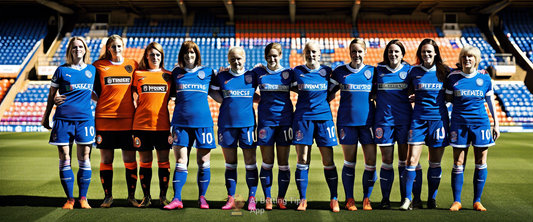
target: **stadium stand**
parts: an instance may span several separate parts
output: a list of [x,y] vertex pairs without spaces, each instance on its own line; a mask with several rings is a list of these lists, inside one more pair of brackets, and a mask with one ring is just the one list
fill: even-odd
[[500,13],[500,17],[504,24],[503,30],[511,42],[517,45],[526,55],[529,60],[533,62],[533,20],[532,16],[529,12],[525,11],[516,11],[514,12],[508,12]]

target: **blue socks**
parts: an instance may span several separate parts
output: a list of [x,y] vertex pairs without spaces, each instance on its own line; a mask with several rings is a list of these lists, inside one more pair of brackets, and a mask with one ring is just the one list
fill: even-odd
[[437,194],[438,192],[438,188],[440,183],[442,171],[440,163],[437,163],[429,162],[429,168],[427,173],[428,187],[428,199],[436,199]]
[[79,170],[77,174],[77,178],[79,189],[79,197],[85,197],[87,196],[87,192],[91,181],[91,177],[92,173],[90,159],[85,159],[87,160],[80,160],[78,161],[79,165]]
[[203,196],[205,197],[206,192],[208,188],[210,181],[211,174],[210,169],[210,161],[206,161],[208,162],[204,162],[202,165],[198,165],[197,182],[198,187],[199,191],[199,196]]
[[306,199],[306,193],[308,182],[308,175],[309,165],[301,164],[297,164],[297,168],[295,174],[295,178],[297,187],[300,195],[300,199]]
[[355,166],[356,162],[349,162],[345,160],[344,161],[344,166],[342,170],[342,181],[344,189],[346,195],[346,199],[352,198],[354,197],[353,192],[354,194],[354,182]]
[[416,175],[416,166],[407,166],[404,172],[403,173],[402,178],[404,181],[404,189],[405,197],[403,198],[408,198],[411,202],[413,198],[411,194],[413,189],[413,185]]
[[461,202],[461,195],[464,178],[464,167],[463,165],[459,166],[455,165],[454,164],[451,176],[451,181],[452,189],[454,200],[454,202]]
[[245,165],[246,171],[246,182],[249,189],[249,196],[247,197],[255,197],[256,192],[259,178],[258,177],[258,173],[256,164],[252,164],[254,165]]
[[475,167],[474,177],[473,181],[474,187],[474,203],[476,202],[480,202],[483,190],[487,177],[488,170],[487,169],[487,164],[480,165],[476,164]]
[[362,183],[363,187],[363,191],[364,195],[363,198],[369,198],[371,195],[375,182],[377,179],[376,167],[374,166],[369,166],[365,164],[365,169],[363,175]]
[[225,166],[226,166],[225,175],[225,180],[227,191],[229,196],[235,196],[237,179],[237,172],[236,170],[237,164],[230,164],[226,163]]
[[181,202],[182,198],[181,195],[183,186],[185,185],[187,179],[188,173],[186,164],[176,163],[175,171],[174,176],[173,182],[174,194],[174,199],[180,200]]
[[[325,178],[329,188],[330,192],[330,199],[337,199],[338,176],[335,165],[331,166],[324,166],[324,172]],[[353,185],[352,188],[353,190]]]
[[72,169],[71,170],[70,160],[66,160],[64,161],[60,160],[59,163],[59,167],[61,183],[63,187],[65,193],[68,198],[74,198],[73,196],[74,176]]
[[279,185],[278,197],[284,198],[288,189],[290,182],[290,169],[289,165],[282,165],[284,166],[279,166],[278,177],[278,187]]
[[272,179],[273,175],[272,174],[272,170],[273,164],[267,164],[263,162],[262,165],[260,175],[261,184],[264,192],[265,198],[271,198],[271,193]]
[[390,194],[393,182],[394,182],[394,172],[393,168],[391,164],[382,163],[381,167],[380,176],[380,184],[382,193],[382,197],[385,201],[390,199]]

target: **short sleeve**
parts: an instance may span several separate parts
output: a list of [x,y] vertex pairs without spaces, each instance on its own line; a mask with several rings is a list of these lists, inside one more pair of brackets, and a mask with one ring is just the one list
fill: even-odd
[[60,67],[58,67],[55,71],[53,76],[51,80],[51,87],[53,87],[58,88],[62,80],[62,68]]

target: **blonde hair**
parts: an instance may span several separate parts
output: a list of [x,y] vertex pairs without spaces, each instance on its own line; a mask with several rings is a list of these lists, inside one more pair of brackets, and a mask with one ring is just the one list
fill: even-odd
[[227,56],[229,57],[230,54],[236,52],[238,50],[242,51],[242,53],[246,58],[246,54],[245,51],[242,47],[238,46],[233,46],[235,47],[231,47],[228,52]]
[[476,68],[477,69],[479,64],[481,60],[481,53],[479,49],[479,48],[476,47],[471,45],[465,45],[461,50],[459,54],[458,60],[459,62],[457,66],[462,70],[462,57],[467,54],[473,55],[475,57],[475,61],[474,68]]
[[111,52],[108,49],[115,40],[120,40],[122,43],[123,50],[125,50],[125,45],[123,40],[120,36],[115,34],[115,35],[110,36],[106,42],[105,53],[98,59],[102,59],[111,60],[112,58]]
[[316,45],[319,49],[320,47],[320,46],[318,42],[314,40],[310,40],[312,41],[307,42],[304,47],[303,51],[303,55],[304,55],[309,51],[309,47],[312,45]]
[[86,64],[90,64],[91,63],[90,58],[90,52],[88,47],[83,37],[76,36],[74,37],[73,37],[69,40],[66,52],[66,64],[68,65],[72,65],[73,63],[73,57],[71,53],[72,50],[74,46],[74,42],[77,40],[81,41],[82,42],[85,49],[85,53],[83,58],[83,62]]
[[366,53],[366,44],[363,39],[359,38],[356,38],[352,40],[349,46],[349,50],[351,50],[351,46],[354,44],[357,44],[361,46],[364,50]]
[[147,52],[148,54],[151,49],[155,49],[161,53],[161,63],[160,63],[158,68],[163,68],[164,66],[164,53],[163,48],[159,43],[155,42],[151,42],[146,48],[144,52],[141,60],[139,66],[139,70],[145,70],[149,69],[149,62],[147,56]]

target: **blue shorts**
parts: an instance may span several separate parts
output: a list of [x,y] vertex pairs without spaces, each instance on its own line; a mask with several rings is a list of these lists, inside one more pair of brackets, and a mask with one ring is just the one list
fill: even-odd
[[78,121],[56,120],[55,119],[49,140],[49,144],[59,146],[67,146],[75,141],[76,144],[85,145],[92,145],[95,141],[95,133],[94,120]]
[[264,146],[272,146],[275,144],[281,146],[290,146],[292,143],[293,135],[293,131],[291,126],[263,126],[260,122],[258,125],[258,132],[257,145]]
[[193,147],[205,149],[212,149],[216,148],[214,136],[214,132],[213,127],[195,128],[191,128],[174,126],[172,127],[173,141],[172,146]]
[[450,145],[455,148],[467,148],[471,145],[477,147],[489,147],[495,145],[490,125],[465,125],[451,124],[450,131]]
[[295,121],[293,124],[294,136],[293,140],[293,144],[308,145],[313,145],[313,139],[315,139],[317,146],[322,147],[330,146],[334,146],[338,145],[337,140],[335,133],[335,126],[333,120],[304,120],[300,121]]
[[409,140],[408,144],[415,145],[420,145],[424,144],[430,147],[444,147],[449,145],[448,139],[449,127],[449,121],[445,120],[421,120],[413,119],[411,123],[409,134]]
[[226,148],[235,148],[240,147],[244,149],[252,148],[256,148],[255,137],[255,132],[254,125],[250,127],[234,128],[225,128],[219,127],[218,132],[218,143],[221,147]]
[[408,131],[410,127],[410,125],[387,126],[383,126],[377,125],[375,127],[375,134],[374,132],[375,139],[375,143],[380,146],[393,146],[397,141],[397,144],[407,144],[408,136]]
[[356,145],[359,141],[362,145],[369,144],[374,144],[374,137],[372,127],[371,125],[367,125],[365,126],[338,126],[337,133],[339,138],[339,142],[340,144],[349,145]]

